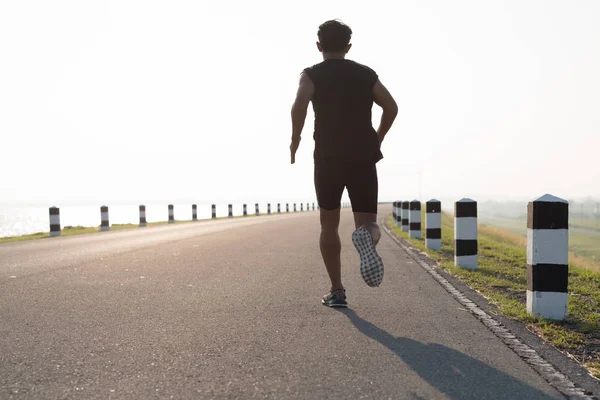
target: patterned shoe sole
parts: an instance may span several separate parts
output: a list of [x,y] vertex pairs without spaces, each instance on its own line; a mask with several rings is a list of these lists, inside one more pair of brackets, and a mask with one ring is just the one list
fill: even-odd
[[323,301],[322,300],[322,304],[329,307],[334,308],[347,308],[348,306],[348,304],[346,302],[345,304],[341,303],[333,304],[329,304]]
[[377,252],[370,234],[365,228],[360,228],[353,232],[352,239],[353,243],[359,254],[360,258],[360,269],[362,277],[366,284],[371,287],[376,287],[380,285],[383,279],[384,273],[384,266],[381,258]]

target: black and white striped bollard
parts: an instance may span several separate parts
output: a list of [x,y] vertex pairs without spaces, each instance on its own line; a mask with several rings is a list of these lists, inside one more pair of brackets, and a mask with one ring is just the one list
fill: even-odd
[[286,203],[286,213],[289,213],[289,203]]
[[296,205],[296,203],[294,203],[293,206],[293,212],[297,212]]
[[441,201],[434,199],[432,199],[426,202],[425,240],[426,248],[436,250],[441,250]]
[[233,216],[233,208],[232,204],[229,204],[228,207],[228,218],[232,218]]
[[267,214],[270,215],[271,215],[271,205],[269,202],[267,205]]
[[303,212],[304,211],[303,207],[303,203],[300,203],[300,211]]
[[402,223],[401,214],[401,201],[395,201],[393,204],[393,218],[394,222],[397,227],[401,227]]
[[139,227],[145,227],[147,226],[146,217],[146,210],[145,205],[139,205]]
[[59,208],[55,207],[50,207],[49,210],[50,233],[51,238],[52,237],[61,235],[60,215],[60,211]]
[[193,221],[197,221],[197,206],[198,205],[194,204],[192,206],[192,219]]
[[243,215],[245,218],[248,214],[247,213],[247,205],[245,204],[243,204]]
[[109,211],[107,206],[102,206],[100,207],[101,215],[101,231],[106,231],[110,230],[109,219]]
[[455,265],[467,269],[476,269],[478,265],[478,237],[477,214],[477,202],[471,199],[463,198],[455,203]]
[[315,204],[313,201],[312,206],[312,210],[315,211]]
[[407,232],[409,231],[409,201],[402,201],[401,206],[401,225],[402,231]]
[[174,217],[174,207],[171,203],[169,206],[168,204],[168,223],[171,224],[175,222]]
[[568,215],[569,205],[567,201],[548,194],[528,203],[527,234],[527,267],[528,273],[526,301],[527,313],[555,320],[563,320],[567,317],[568,297]]
[[281,205],[279,202],[277,205],[277,213],[280,214],[281,212]]
[[259,204],[257,203],[255,203],[255,215],[258,216],[259,216]]
[[211,209],[212,219],[216,219],[217,218],[216,211],[216,204],[212,204]]
[[412,200],[409,205],[409,237],[414,238],[422,238],[421,229],[421,204],[419,200]]

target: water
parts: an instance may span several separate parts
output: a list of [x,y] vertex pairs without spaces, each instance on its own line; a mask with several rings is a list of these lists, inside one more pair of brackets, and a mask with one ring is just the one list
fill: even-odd
[[[49,231],[49,212],[48,207],[22,207],[0,206],[0,237],[8,237]],[[61,227],[72,226],[97,227],[101,224],[100,206],[65,206],[60,208],[60,217]],[[109,206],[109,224],[139,224],[139,205],[119,205]],[[159,222],[168,220],[168,205],[146,204],[146,222]],[[191,204],[174,204],[174,214],[175,220],[192,220],[192,209]],[[211,219],[211,204],[197,204],[197,213],[198,219]],[[228,203],[217,204],[217,217],[226,217],[228,213]],[[243,203],[233,203],[233,216],[239,216],[243,214]],[[259,204],[260,214],[267,214],[267,201]],[[249,215],[253,215],[255,211],[255,203],[247,203],[247,210]],[[271,213],[277,213],[277,203],[271,203]],[[303,201],[305,211],[306,204],[310,203],[311,210],[313,202]],[[285,203],[281,202],[281,211],[285,212]],[[293,210],[293,202],[289,202],[291,213]],[[297,209],[300,210],[300,202],[297,202]]]

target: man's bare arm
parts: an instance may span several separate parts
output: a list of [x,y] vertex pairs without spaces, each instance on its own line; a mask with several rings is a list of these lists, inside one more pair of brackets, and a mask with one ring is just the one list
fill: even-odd
[[391,127],[398,113],[398,107],[395,101],[385,86],[378,80],[377,81],[373,88],[374,102],[380,106],[383,110],[379,127],[377,133],[380,144]]
[[315,89],[312,82],[306,73],[302,73],[300,79],[299,86],[296,97],[291,110],[292,124],[292,142],[290,146],[291,156],[291,163],[295,164],[295,154],[299,146],[302,131],[304,126],[307,113],[307,109]]

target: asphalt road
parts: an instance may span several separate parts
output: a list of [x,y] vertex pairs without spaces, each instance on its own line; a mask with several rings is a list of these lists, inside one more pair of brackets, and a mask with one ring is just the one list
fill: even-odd
[[[320,305],[320,298],[328,290],[328,279],[318,251],[318,212],[154,227],[0,245],[0,398],[55,399],[69,398],[134,399],[167,398],[267,398],[522,399],[563,398],[556,391],[457,302],[385,234],[378,248],[387,268],[382,287],[369,289],[360,278],[357,255],[351,243],[352,221],[350,210],[342,211],[343,270],[350,308],[341,312]],[[391,205],[381,209],[390,214]]]

